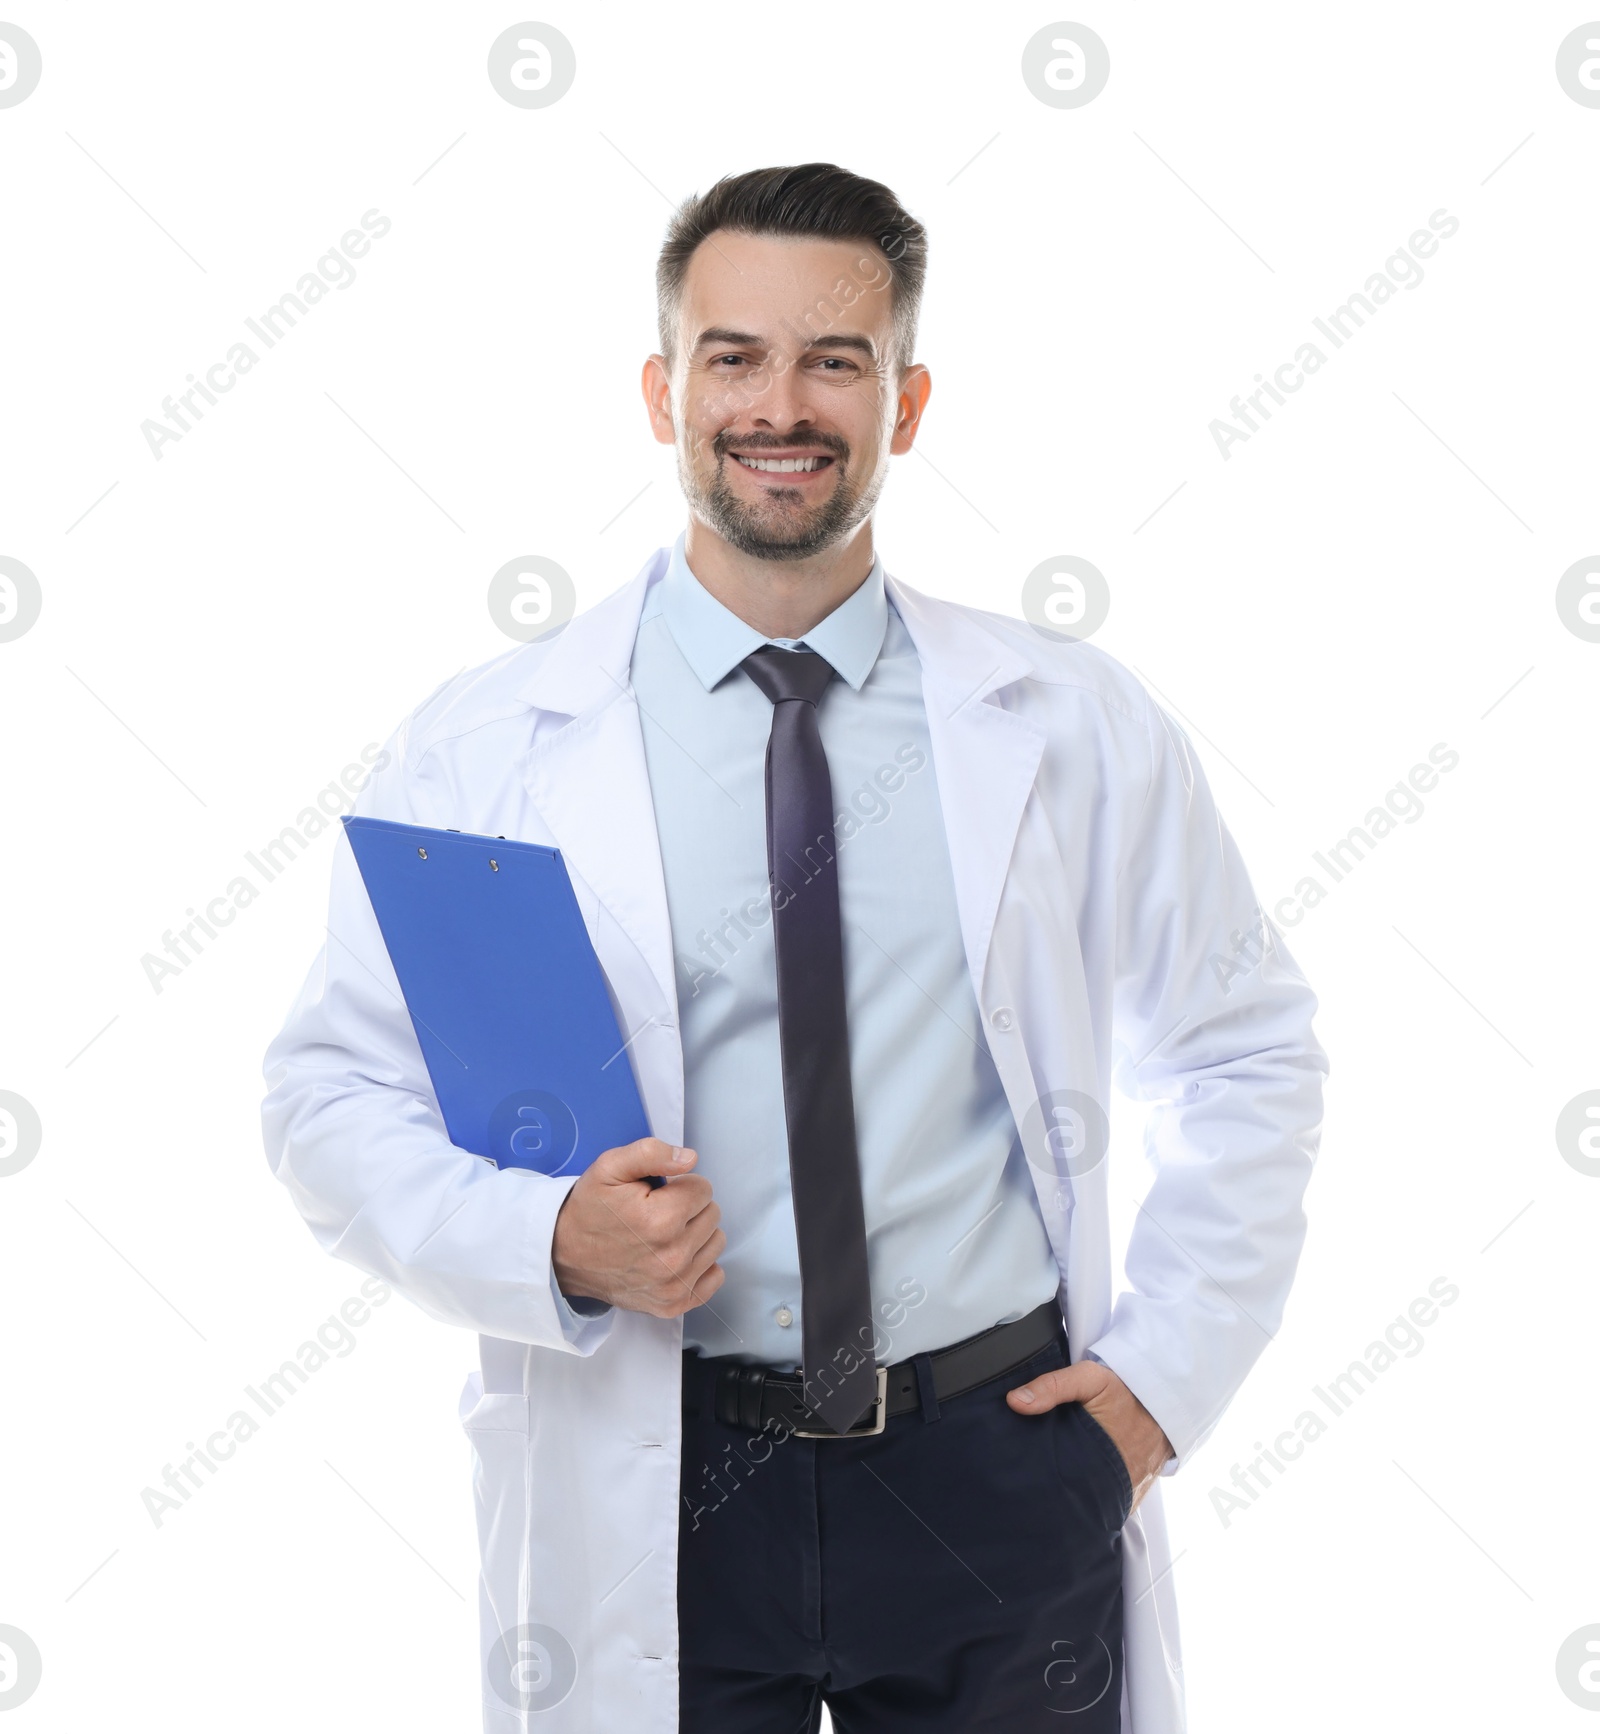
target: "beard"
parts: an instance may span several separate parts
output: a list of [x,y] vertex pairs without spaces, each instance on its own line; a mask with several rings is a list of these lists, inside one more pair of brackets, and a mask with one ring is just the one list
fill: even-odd
[[733,437],[720,433],[709,442],[716,468],[707,478],[696,471],[686,446],[679,445],[680,484],[693,510],[726,542],[748,556],[775,561],[796,561],[809,558],[846,539],[868,517],[882,490],[884,476],[858,480],[850,473],[848,444],[837,435],[808,434],[787,439],[749,434],[738,439],[739,447],[750,452],[796,445],[819,446],[831,453],[837,478],[828,498],[809,504],[802,488],[763,485],[764,499],[755,503],[739,497],[727,478],[727,465],[737,462],[728,448]]

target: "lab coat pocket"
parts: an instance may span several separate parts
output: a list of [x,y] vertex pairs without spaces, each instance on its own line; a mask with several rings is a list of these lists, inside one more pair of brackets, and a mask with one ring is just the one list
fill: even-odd
[[526,1599],[531,1514],[529,1492],[531,1449],[528,1398],[522,1393],[483,1392],[481,1371],[474,1369],[467,1377],[457,1412],[474,1451],[473,1486],[480,1547],[482,1600],[491,1632],[506,1633],[520,1624]]

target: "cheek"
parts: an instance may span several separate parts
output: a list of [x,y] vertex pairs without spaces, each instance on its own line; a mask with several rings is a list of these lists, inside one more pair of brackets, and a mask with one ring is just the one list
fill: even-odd
[[714,466],[718,460],[712,444],[714,439],[728,423],[727,418],[716,416],[709,405],[702,399],[689,401],[680,406],[677,424],[679,449],[697,466]]
[[700,374],[691,376],[682,394],[679,405],[679,425],[686,433],[708,440],[739,419],[742,404],[748,397],[748,388],[742,394],[733,380]]
[[886,423],[879,394],[872,384],[863,381],[860,385],[836,389],[825,398],[812,400],[808,407],[814,411],[819,424],[836,432],[849,443],[853,467],[871,466],[886,446],[892,432],[892,423]]
[[862,418],[862,425],[859,430],[850,434],[853,471],[858,477],[874,472],[887,462],[892,429],[884,426],[880,418],[875,415]]
[[679,425],[688,432],[708,438],[726,422],[726,415],[721,413],[724,393],[703,385],[698,385],[684,396],[679,408]]

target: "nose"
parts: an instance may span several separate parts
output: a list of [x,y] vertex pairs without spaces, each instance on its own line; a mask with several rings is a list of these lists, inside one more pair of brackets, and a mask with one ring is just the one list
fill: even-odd
[[813,426],[814,419],[804,399],[799,367],[781,362],[770,362],[745,379],[731,384],[729,395],[730,422],[736,423],[746,416],[751,427],[786,434]]

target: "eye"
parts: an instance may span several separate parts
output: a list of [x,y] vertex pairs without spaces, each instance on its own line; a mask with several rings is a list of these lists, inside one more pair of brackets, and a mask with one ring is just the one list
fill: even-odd
[[725,362],[730,362],[736,364],[743,362],[745,358],[735,354],[715,356],[710,364],[715,367]]

